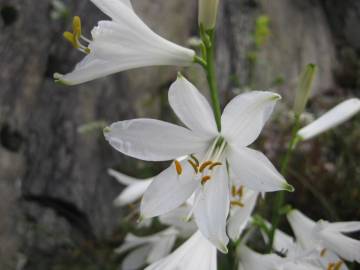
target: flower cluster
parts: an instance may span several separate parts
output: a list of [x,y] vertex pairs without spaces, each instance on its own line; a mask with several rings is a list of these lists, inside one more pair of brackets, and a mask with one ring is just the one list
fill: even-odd
[[[104,129],[105,138],[113,148],[128,156],[146,161],[169,161],[169,166],[158,175],[144,180],[131,177],[110,169],[108,173],[126,187],[113,203],[117,206],[140,203],[139,214],[142,226],[149,226],[155,216],[166,228],[152,235],[145,236],[127,235],[123,244],[115,251],[119,254],[128,253],[122,263],[122,269],[137,269],[148,265],[147,270],[217,269],[217,250],[227,254],[230,239],[236,247],[236,262],[240,269],[319,269],[334,270],[347,269],[343,260],[360,262],[360,242],[342,234],[360,230],[360,222],[347,222],[329,223],[324,221],[314,222],[296,210],[288,211],[287,216],[296,237],[296,241],[277,228],[280,210],[276,207],[272,225],[260,217],[252,215],[261,194],[278,191],[280,195],[277,207],[283,207],[283,191],[295,191],[284,177],[288,161],[297,144],[304,140],[308,140],[348,119],[360,110],[360,100],[353,98],[339,105],[306,127],[298,129],[299,119],[304,110],[311,91],[311,85],[316,69],[312,64],[302,77],[294,108],[296,123],[291,142],[280,173],[264,154],[250,147],[258,137],[281,97],[276,93],[268,91],[252,91],[243,93],[233,98],[221,112],[216,82],[214,56],[214,34],[219,0],[199,1],[199,22],[201,54],[173,43],[154,33],[136,14],[129,0],[90,0],[112,19],[101,21],[91,32],[91,40],[83,36],[80,17],[74,17],[72,32],[65,32],[64,37],[76,48],[87,55],[69,74],[54,74],[55,80],[71,86],[125,70],[147,66],[163,65],[187,66],[198,63],[205,69],[210,89],[211,105],[195,86],[180,73],[168,92],[169,104],[183,125],[178,125],[154,119],[142,118],[116,122]],[[263,255],[252,250],[247,246],[256,227],[261,229],[266,243],[270,246],[269,253]],[[173,252],[177,239],[186,240]]]

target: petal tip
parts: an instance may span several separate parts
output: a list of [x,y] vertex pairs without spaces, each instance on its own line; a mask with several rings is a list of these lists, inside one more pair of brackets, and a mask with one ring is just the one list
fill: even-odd
[[111,132],[111,128],[110,127],[106,127],[103,129],[103,133],[106,139],[108,140],[109,138],[109,133]]
[[59,73],[55,73],[53,74],[53,78],[55,82],[55,83],[67,86],[71,86],[72,84],[65,80],[63,80],[64,76],[64,75]]
[[224,254],[227,254],[228,253],[228,249],[226,245],[223,243],[219,243],[219,247],[218,247],[220,251]]
[[278,93],[273,93],[272,98],[271,96],[271,100],[277,101],[282,99],[281,95],[277,94]]
[[291,185],[287,183],[284,183],[282,187],[284,191],[285,190],[289,192],[294,192],[295,190],[295,188]]

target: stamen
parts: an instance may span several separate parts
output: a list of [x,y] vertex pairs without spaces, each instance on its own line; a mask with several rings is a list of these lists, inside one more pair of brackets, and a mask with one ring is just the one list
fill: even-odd
[[234,185],[232,185],[231,189],[231,193],[234,198],[237,194],[236,186]]
[[338,261],[334,266],[334,270],[340,270],[341,266],[343,265],[343,261]]
[[233,206],[237,206],[243,208],[244,206],[245,205],[241,202],[237,200],[234,200],[229,203]]
[[81,20],[79,16],[75,16],[73,19],[72,28],[73,26],[73,31],[72,33],[67,31],[63,33],[64,38],[71,43],[71,44],[74,48],[78,49],[83,52],[87,54],[91,53],[90,52],[90,49],[87,47],[81,44],[80,39],[82,39],[89,43],[91,41],[82,36]]
[[197,168],[200,164],[199,160],[194,156],[196,155],[191,154],[190,156],[196,164]]
[[241,198],[243,196],[244,192],[244,187],[242,184],[237,191],[237,195]]
[[220,162],[217,162],[213,163],[211,166],[210,164],[209,170],[212,170],[214,167],[222,165],[222,163]]
[[321,250],[320,255],[322,257],[324,257],[326,253],[327,250],[325,248]]
[[79,44],[76,42],[75,37],[76,36],[72,35],[74,34],[67,31],[63,33],[63,37],[69,42],[71,43],[73,47],[77,49],[79,48]]
[[335,264],[333,263],[329,263],[327,269],[328,270],[334,270],[334,268]]
[[182,167],[179,161],[178,160],[174,160],[176,171],[178,175],[181,175],[183,170],[182,171]]
[[189,159],[188,161],[189,163],[193,168],[196,174],[197,172],[198,174],[198,168],[194,161]]
[[203,185],[212,178],[210,177],[212,176],[207,175],[205,176],[203,176],[201,180],[201,184]]
[[199,169],[199,173],[200,171],[202,173],[206,167],[212,164],[212,161],[207,161],[203,163],[202,163]]
[[73,25],[72,23],[73,29],[73,33],[76,39],[78,40],[80,38],[82,29],[81,28],[81,20],[79,16],[74,16],[73,21]]

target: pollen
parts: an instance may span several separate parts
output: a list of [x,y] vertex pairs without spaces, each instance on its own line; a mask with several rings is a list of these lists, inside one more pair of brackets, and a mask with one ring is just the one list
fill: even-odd
[[202,163],[199,169],[199,173],[200,171],[202,173],[206,167],[210,166],[213,162],[211,161],[207,161],[203,163]]
[[322,257],[324,257],[326,253],[327,250],[325,248],[321,250],[320,255]]
[[329,263],[327,269],[328,270],[334,270],[335,264],[336,263]]
[[241,202],[242,201],[234,200],[229,203],[233,206],[237,206],[243,208],[244,206],[245,205]]
[[238,192],[236,192],[239,197],[241,198],[243,196],[244,192],[244,187],[242,184],[237,191]]
[[211,170],[215,167],[217,166],[221,166],[223,164],[220,162],[215,162],[211,164],[209,168],[209,170]]
[[334,268],[334,270],[340,270],[341,266],[343,265],[343,261],[337,261],[339,262],[335,263]]
[[178,175],[181,175],[183,170],[181,165],[179,161],[178,160],[174,160],[175,166],[176,171]]
[[198,167],[200,164],[199,160],[192,154],[189,156],[192,158],[196,165]]
[[231,189],[231,193],[234,198],[237,194],[236,186],[232,185]]
[[195,163],[194,161],[189,159],[188,161],[189,163],[193,168],[196,174],[197,172],[198,174],[198,167]]
[[207,175],[205,176],[203,176],[201,180],[201,184],[203,185],[211,179],[211,176]]

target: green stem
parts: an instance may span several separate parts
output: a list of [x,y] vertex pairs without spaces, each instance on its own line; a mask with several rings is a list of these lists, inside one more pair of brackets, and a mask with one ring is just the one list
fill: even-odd
[[[275,236],[275,232],[278,227],[280,222],[281,216],[280,210],[284,204],[285,200],[285,191],[281,191],[276,194],[273,210],[274,209],[271,228],[269,236],[268,252],[271,252]],[[300,115],[295,115],[295,119],[291,134],[291,139],[287,149],[287,151],[281,162],[281,167],[280,172],[285,178],[287,173],[290,160],[295,149],[298,141],[296,136],[298,131],[300,127]]]
[[219,99],[219,93],[217,83],[215,64],[215,30],[206,31],[206,33],[208,40],[203,40],[205,45],[206,55],[205,54],[206,60],[206,64],[205,69],[211,97],[212,104],[215,118],[218,131],[221,132],[221,109]]

